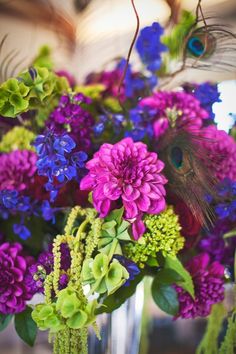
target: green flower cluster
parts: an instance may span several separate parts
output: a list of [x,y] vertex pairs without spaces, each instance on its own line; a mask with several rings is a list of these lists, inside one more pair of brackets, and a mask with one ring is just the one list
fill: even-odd
[[23,112],[27,110],[29,106],[29,102],[28,95],[30,88],[22,82],[14,78],[12,78],[4,82],[0,87],[0,112],[1,116],[14,117],[21,112]]
[[90,294],[96,292],[101,294],[108,293],[108,295],[113,293],[124,284],[129,277],[129,273],[127,272],[126,268],[121,265],[118,260],[115,259],[110,263],[109,257],[105,254],[99,254],[93,259],[89,259],[85,260],[82,270],[82,280],[84,285],[90,284]]
[[21,126],[15,126],[8,132],[5,135],[4,134],[0,143],[0,152],[9,152],[15,150],[34,150],[34,148],[31,144],[31,143],[35,138],[35,134],[31,131]]
[[137,263],[142,268],[147,264],[155,264],[158,252],[162,252],[163,256],[170,255],[174,256],[183,248],[184,244],[184,237],[180,233],[181,227],[178,221],[178,216],[174,212],[172,206],[168,206],[166,210],[160,214],[156,215],[147,215],[144,220],[147,230],[145,234],[140,238],[138,242],[129,243],[125,246],[124,251],[125,256],[130,259]]
[[28,110],[37,108],[39,105],[46,104],[47,97],[51,101],[56,95],[60,96],[62,92],[68,90],[68,81],[63,77],[59,77],[54,73],[45,68],[39,67],[34,67],[20,74],[16,80],[16,78],[12,78],[3,83],[0,87],[0,115],[13,118],[22,113]]
[[32,317],[33,319],[41,330],[46,330],[50,329],[52,333],[60,331],[66,328],[75,329],[80,329],[91,324],[95,323],[95,316],[94,312],[97,307],[97,301],[95,300],[86,304],[86,306],[80,301],[74,289],[68,288],[61,290],[58,294],[56,303],[42,304],[37,304],[32,313]]

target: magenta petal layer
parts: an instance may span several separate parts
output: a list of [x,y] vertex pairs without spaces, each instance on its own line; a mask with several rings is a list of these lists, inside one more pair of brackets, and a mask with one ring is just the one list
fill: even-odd
[[146,145],[140,142],[135,142],[130,138],[126,138],[114,145],[108,144],[103,144],[98,152],[95,153],[94,158],[87,163],[86,167],[89,171],[88,175],[83,178],[80,185],[80,189],[92,191],[94,205],[101,217],[105,217],[110,211],[112,201],[122,201],[125,211],[125,218],[133,220],[137,219],[139,220],[134,227],[136,239],[144,232],[144,227],[140,218],[143,213],[157,214],[165,209],[165,190],[163,186],[168,181],[161,173],[164,167],[164,163],[158,159],[157,153],[149,152]]
[[36,166],[37,156],[34,152],[26,150],[17,150],[9,153],[5,153],[0,156],[0,190],[12,190],[23,191],[27,189],[32,182],[33,177],[36,171]]
[[236,182],[236,165],[235,161],[236,151],[236,144],[233,138],[224,131],[222,130],[218,130],[216,126],[210,125],[200,131],[201,140],[200,141],[201,145],[207,150],[207,156],[208,158],[204,160],[204,162],[217,179],[221,181],[225,178],[228,178]]
[[3,243],[0,247],[0,313],[7,314],[12,314],[21,312],[25,309],[26,305],[26,301],[31,299],[33,295],[32,291],[27,281],[28,272],[28,268],[32,262],[32,258],[24,256],[22,252],[22,246],[18,243]]
[[204,317],[209,315],[211,310],[211,306],[216,303],[221,302],[224,298],[224,267],[220,263],[216,261],[210,264],[210,258],[207,253],[203,253],[191,259],[187,265],[187,269],[190,273],[192,277],[194,285],[195,293],[195,300],[185,290],[180,287],[176,286],[180,306],[179,313],[177,317],[188,318],[194,318],[198,316]]

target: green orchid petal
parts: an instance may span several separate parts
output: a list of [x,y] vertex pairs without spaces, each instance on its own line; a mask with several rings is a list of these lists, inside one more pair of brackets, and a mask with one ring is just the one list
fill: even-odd
[[9,100],[10,104],[14,107],[14,113],[16,114],[23,111],[27,109],[29,104],[28,100],[26,100],[19,95],[21,94],[18,94],[14,93],[10,95]]
[[92,282],[90,281],[94,278],[93,276],[92,269],[93,259],[87,259],[86,261],[85,259],[82,269],[82,276],[83,282]]
[[85,311],[79,310],[78,312],[74,314],[71,318],[68,319],[66,323],[69,328],[75,329],[79,329],[83,327],[86,323],[88,317]]
[[99,279],[104,276],[107,272],[108,270],[109,260],[107,255],[103,254],[98,254],[95,258],[92,267],[92,272],[95,279]]
[[19,83],[17,79],[13,78],[12,78],[8,80],[3,84],[4,89],[11,92],[17,92],[19,88]]
[[38,314],[38,318],[39,316],[40,320],[44,320],[51,316],[54,312],[54,309],[52,305],[47,305],[45,304],[40,310]]
[[108,273],[106,275],[105,280],[107,288],[110,289],[116,286],[122,280],[123,274],[123,266],[118,262],[113,261],[111,265],[110,266]]

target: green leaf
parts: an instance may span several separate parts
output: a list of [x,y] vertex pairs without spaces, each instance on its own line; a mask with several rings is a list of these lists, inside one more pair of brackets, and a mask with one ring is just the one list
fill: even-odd
[[36,338],[37,332],[37,326],[35,322],[33,320],[31,316],[32,310],[30,307],[27,307],[25,311],[21,313],[15,315],[15,328],[17,333],[22,340],[30,346],[32,347],[34,344]]
[[122,216],[124,212],[124,208],[122,207],[123,208],[113,210],[106,218],[105,220],[110,221],[110,220],[114,220],[119,224],[120,224],[122,220]]
[[123,233],[126,229],[127,230],[130,225],[131,224],[127,221],[125,220],[124,219],[118,228],[118,234],[119,234]]
[[172,286],[165,284],[164,285],[160,283],[158,277],[155,277],[151,288],[153,299],[160,309],[169,314],[175,316],[178,312],[179,308],[179,304],[177,295],[176,291]]
[[170,268],[165,268],[167,269],[163,269],[159,270],[155,278],[157,278],[159,283],[167,285],[175,284],[178,282],[183,281],[183,279],[180,275],[179,273],[178,273],[174,270]]
[[157,267],[159,264],[156,258],[150,256],[147,261],[146,264],[151,267]]
[[195,23],[195,15],[190,12],[184,10],[181,15],[180,21],[172,28],[172,30],[169,35],[162,37],[162,42],[169,47],[169,54],[171,58],[175,58],[179,56],[181,53],[183,49],[183,44],[186,37],[188,36],[189,32],[192,28]]
[[7,327],[11,320],[13,316],[14,315],[8,314],[9,315],[0,314],[0,331],[2,331]]
[[179,274],[183,279],[184,280],[174,282],[185,290],[194,298],[194,286],[192,278],[189,272],[184,268],[182,264],[178,259],[177,257],[173,257],[167,256],[166,259],[165,264],[165,268],[169,268],[173,270]]
[[113,220],[103,223],[102,228],[104,230],[108,230],[114,228],[116,225],[116,221],[114,220]]

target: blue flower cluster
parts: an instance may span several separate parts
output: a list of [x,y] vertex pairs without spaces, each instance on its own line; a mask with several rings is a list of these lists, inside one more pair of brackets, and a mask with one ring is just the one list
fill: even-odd
[[13,229],[14,233],[24,240],[28,239],[31,235],[30,230],[24,225],[25,221],[25,218],[34,215],[38,216],[41,215],[45,221],[50,221],[55,222],[55,212],[58,211],[58,208],[52,208],[47,200],[41,203],[37,201],[32,202],[31,198],[27,196],[20,195],[18,191],[14,190],[2,190],[0,193],[0,214],[3,219],[8,219],[12,215],[20,215],[20,223],[13,224]]
[[224,219],[228,219],[231,221],[236,221],[236,182],[229,179],[225,179],[218,185],[217,190],[218,195],[220,201],[217,203],[215,203],[214,208],[215,212],[219,219],[223,220]]
[[124,117],[122,114],[115,114],[108,112],[110,113],[100,115],[97,122],[94,126],[93,128],[95,136],[96,137],[98,137],[102,135],[105,129],[107,129],[106,130],[110,128],[113,130],[114,134],[119,135],[122,131],[123,127]]
[[[156,76],[152,74],[148,76],[141,76],[140,73],[136,73],[132,71],[132,67],[129,63],[126,73],[124,82],[125,84],[125,93],[126,97],[130,98],[134,97],[137,93],[143,90],[151,91],[156,85],[157,83],[157,78]],[[124,69],[126,64],[126,60],[122,59],[118,64],[116,68],[117,69],[123,72]]]
[[148,138],[152,138],[154,133],[153,128],[153,119],[156,113],[156,110],[154,110],[148,107],[137,107],[131,110],[130,109],[129,116],[130,121],[132,124],[132,130],[128,131],[126,131],[125,136],[127,137],[131,137],[134,141],[138,141],[143,139],[146,135]]
[[151,25],[153,26],[148,26],[142,29],[137,40],[136,44],[136,48],[139,55],[142,61],[147,67],[148,71],[154,72],[161,68],[161,53],[167,51],[167,47],[161,42],[160,38],[163,34],[164,30],[159,23],[155,22]]
[[220,96],[220,92],[218,90],[218,85],[216,84],[212,84],[208,82],[204,83],[196,86],[193,92],[193,95],[200,101],[202,108],[204,108],[209,113],[209,117],[210,119],[214,119],[215,115],[213,112],[212,107],[215,102],[221,102]]
[[24,215],[28,214],[32,212],[32,207],[30,202],[30,198],[25,196],[20,196],[18,192],[14,190],[2,190],[0,193],[0,213],[2,218],[7,219],[10,215],[14,214],[19,213],[22,215],[20,224],[13,224],[13,229],[14,233],[18,235],[21,239],[26,240],[31,234],[29,230],[24,224]]
[[50,130],[46,134],[38,135],[35,140],[34,144],[38,157],[37,166],[39,175],[47,177],[48,181],[45,186],[46,190],[50,191],[50,200],[54,202],[59,190],[67,181],[74,179],[79,182],[85,171],[85,162],[87,159],[87,154],[82,151],[72,151],[77,147],[74,141],[68,134],[56,134]]

